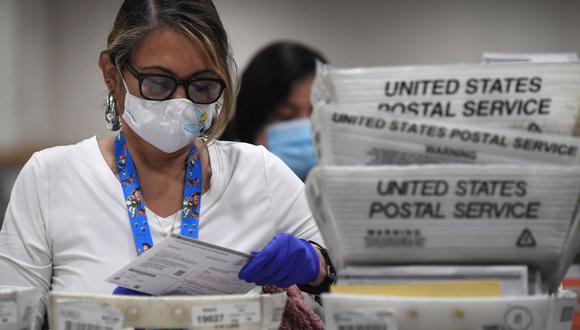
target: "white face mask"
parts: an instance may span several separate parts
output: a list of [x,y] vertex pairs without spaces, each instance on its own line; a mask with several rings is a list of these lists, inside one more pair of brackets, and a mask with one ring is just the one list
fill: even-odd
[[143,139],[157,148],[167,153],[172,153],[186,146],[209,129],[216,109],[215,103],[211,104],[196,104],[189,100],[184,98],[161,101],[152,101],[140,98],[126,93],[124,108],[124,112],[122,117],[129,127]]

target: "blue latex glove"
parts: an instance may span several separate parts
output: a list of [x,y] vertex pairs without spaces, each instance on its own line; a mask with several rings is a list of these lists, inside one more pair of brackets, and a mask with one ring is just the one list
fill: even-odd
[[252,257],[250,260],[239,273],[239,278],[246,281],[260,285],[272,284],[281,288],[286,288],[295,284],[306,284],[315,281],[320,271],[320,263],[318,254],[313,246],[307,241],[299,239],[288,233],[280,233],[275,236],[267,245],[264,249],[258,252],[252,252]]
[[146,296],[150,296],[150,294],[145,293],[127,288],[120,286],[118,286],[114,289],[113,294],[114,295],[129,295]]

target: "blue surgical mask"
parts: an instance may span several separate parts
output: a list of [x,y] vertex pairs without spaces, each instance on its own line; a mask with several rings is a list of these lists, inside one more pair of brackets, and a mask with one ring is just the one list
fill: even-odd
[[269,150],[283,160],[294,172],[300,179],[304,181],[309,171],[315,166],[317,161],[311,134],[311,123],[309,119],[299,119],[272,124],[266,128],[266,134]]

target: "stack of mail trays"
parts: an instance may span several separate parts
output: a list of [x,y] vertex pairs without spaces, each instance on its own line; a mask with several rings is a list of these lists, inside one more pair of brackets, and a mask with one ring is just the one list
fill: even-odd
[[577,117],[580,109],[580,64],[526,64],[508,64],[340,69],[319,65],[312,92],[313,105],[312,128],[319,164],[308,176],[306,188],[309,203],[336,265],[338,280],[331,293],[322,297],[328,329],[449,330],[457,329],[500,330],[508,329],[545,330],[570,329],[575,303],[575,294],[558,290],[560,283],[580,244],[577,212],[580,189],[580,143]]

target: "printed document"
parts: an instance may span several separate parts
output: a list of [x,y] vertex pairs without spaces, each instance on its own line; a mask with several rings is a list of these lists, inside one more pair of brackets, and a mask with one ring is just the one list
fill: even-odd
[[106,281],[128,288],[154,295],[210,295],[243,294],[248,292],[255,287],[254,284],[238,279],[238,273],[251,257],[247,254],[178,235],[173,234],[111,276]]

